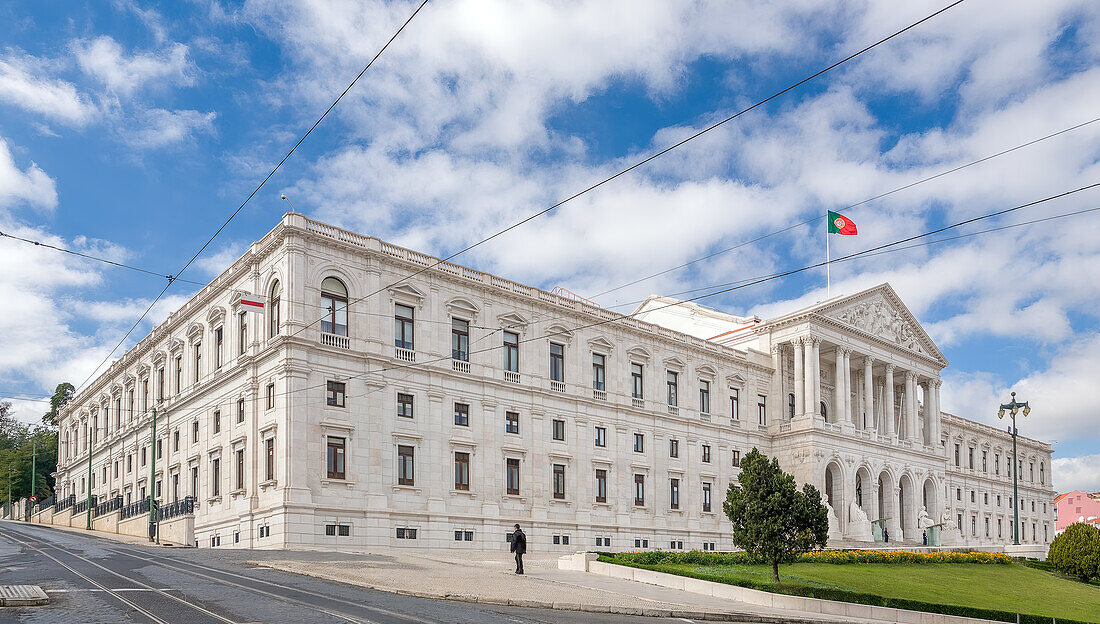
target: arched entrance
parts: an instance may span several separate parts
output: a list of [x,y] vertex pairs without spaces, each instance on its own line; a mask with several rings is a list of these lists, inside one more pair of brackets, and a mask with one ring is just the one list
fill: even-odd
[[938,505],[938,490],[934,481],[930,477],[924,481],[923,489],[922,504],[928,514],[935,522],[939,522],[940,512]]
[[898,521],[902,530],[905,535],[916,535],[916,521],[917,511],[915,508],[915,487],[909,475],[905,474],[899,479],[898,510]]
[[855,478],[855,501],[865,513],[870,521],[878,519],[879,510],[873,495],[875,490],[870,472],[866,466],[862,466],[857,470]]
[[838,519],[846,518],[843,496],[843,476],[839,465],[835,462],[831,462],[826,468],[825,474],[824,491],[826,500],[833,509]]

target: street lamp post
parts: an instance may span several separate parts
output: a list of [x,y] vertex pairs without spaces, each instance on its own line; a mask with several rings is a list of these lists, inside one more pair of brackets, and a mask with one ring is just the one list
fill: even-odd
[[157,422],[157,409],[154,405],[152,412],[151,435],[151,461],[149,483],[149,537],[150,541],[156,539],[159,544],[159,535],[155,535],[156,531],[159,527],[157,523],[157,512],[155,504],[156,484],[155,476],[156,472],[157,450],[156,428]]
[[94,445],[92,439],[96,435],[94,426],[90,426],[88,433],[88,465],[87,488],[87,495],[86,526],[87,530],[92,530],[92,490],[93,468],[92,461],[93,457]]
[[11,482],[16,468],[9,466],[8,473],[8,484],[7,507],[9,517],[13,517],[11,505]]
[[1012,423],[1008,430],[1012,437],[1013,449],[1012,469],[1013,481],[1013,509],[1014,513],[1013,522],[1014,545],[1019,545],[1019,509],[1020,505],[1018,493],[1018,475],[1019,465],[1017,457],[1017,429],[1015,425],[1015,419],[1018,412],[1022,409],[1023,416],[1027,416],[1030,412],[1030,408],[1027,402],[1020,403],[1015,400],[1016,392],[1011,392],[1012,400],[1006,404],[1001,404],[998,414],[998,418],[1003,418],[1008,413]]

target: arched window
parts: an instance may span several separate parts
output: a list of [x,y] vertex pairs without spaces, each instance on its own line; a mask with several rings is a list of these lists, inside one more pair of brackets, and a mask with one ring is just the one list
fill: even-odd
[[321,332],[344,336],[348,335],[347,321],[348,293],[343,283],[335,277],[326,277],[321,284],[321,303],[324,313],[321,323]]
[[827,407],[825,402],[821,401],[819,405],[822,418],[827,422],[829,422]]
[[269,303],[269,318],[270,322],[269,329],[269,337],[274,337],[279,334],[280,324],[280,303],[281,289],[279,281],[275,281],[271,288]]
[[789,420],[793,420],[795,416],[795,395],[792,393],[788,395],[788,410]]

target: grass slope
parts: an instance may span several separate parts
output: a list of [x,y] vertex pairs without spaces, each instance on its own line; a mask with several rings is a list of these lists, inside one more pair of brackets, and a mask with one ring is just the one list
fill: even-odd
[[[1100,621],[1100,587],[1085,584],[1015,563],[1006,565],[946,564],[903,565],[893,564],[844,564],[797,563],[780,566],[781,584],[845,589],[849,591],[935,603],[983,608],[1087,621]],[[679,564],[659,564],[645,567],[654,570],[724,582],[749,580],[764,584],[771,584],[771,571],[768,565],[714,566]]]

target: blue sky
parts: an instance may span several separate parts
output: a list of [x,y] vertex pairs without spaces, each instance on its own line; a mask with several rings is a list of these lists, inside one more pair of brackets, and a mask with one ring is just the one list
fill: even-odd
[[[290,208],[278,195],[285,191],[301,213],[443,256],[550,204],[932,12],[947,3],[799,2],[432,1],[349,95],[184,277],[203,281],[217,274]],[[172,274],[184,263],[414,9],[410,2],[333,1],[140,3],[120,0],[96,3],[9,3],[0,8],[0,230]],[[968,0],[933,20],[642,168],[458,259],[464,263],[545,288],[560,285],[589,296],[933,174],[1100,116],[1100,10],[1088,0],[1043,2]],[[834,295],[890,281],[953,363],[944,373],[944,409],[987,423],[1012,388],[1035,407],[1020,431],[1056,443],[1055,485],[1100,489],[1100,436],[1089,395],[1100,379],[1100,216],[1094,213],[834,266]],[[0,239],[0,389],[5,396],[42,397],[60,380],[82,381],[164,286],[155,278]],[[1100,122],[848,211],[861,236],[833,239],[835,256],[1100,181]],[[670,293],[800,266],[823,258],[821,224],[795,230],[598,298],[624,312],[649,293]],[[817,271],[700,301],[734,313],[772,315],[824,298],[824,275]],[[1006,216],[994,226],[1099,206],[1100,191],[1090,191]],[[190,296],[193,287],[177,283],[133,338],[138,339]],[[40,404],[17,399],[17,414],[30,421],[42,411]]]

